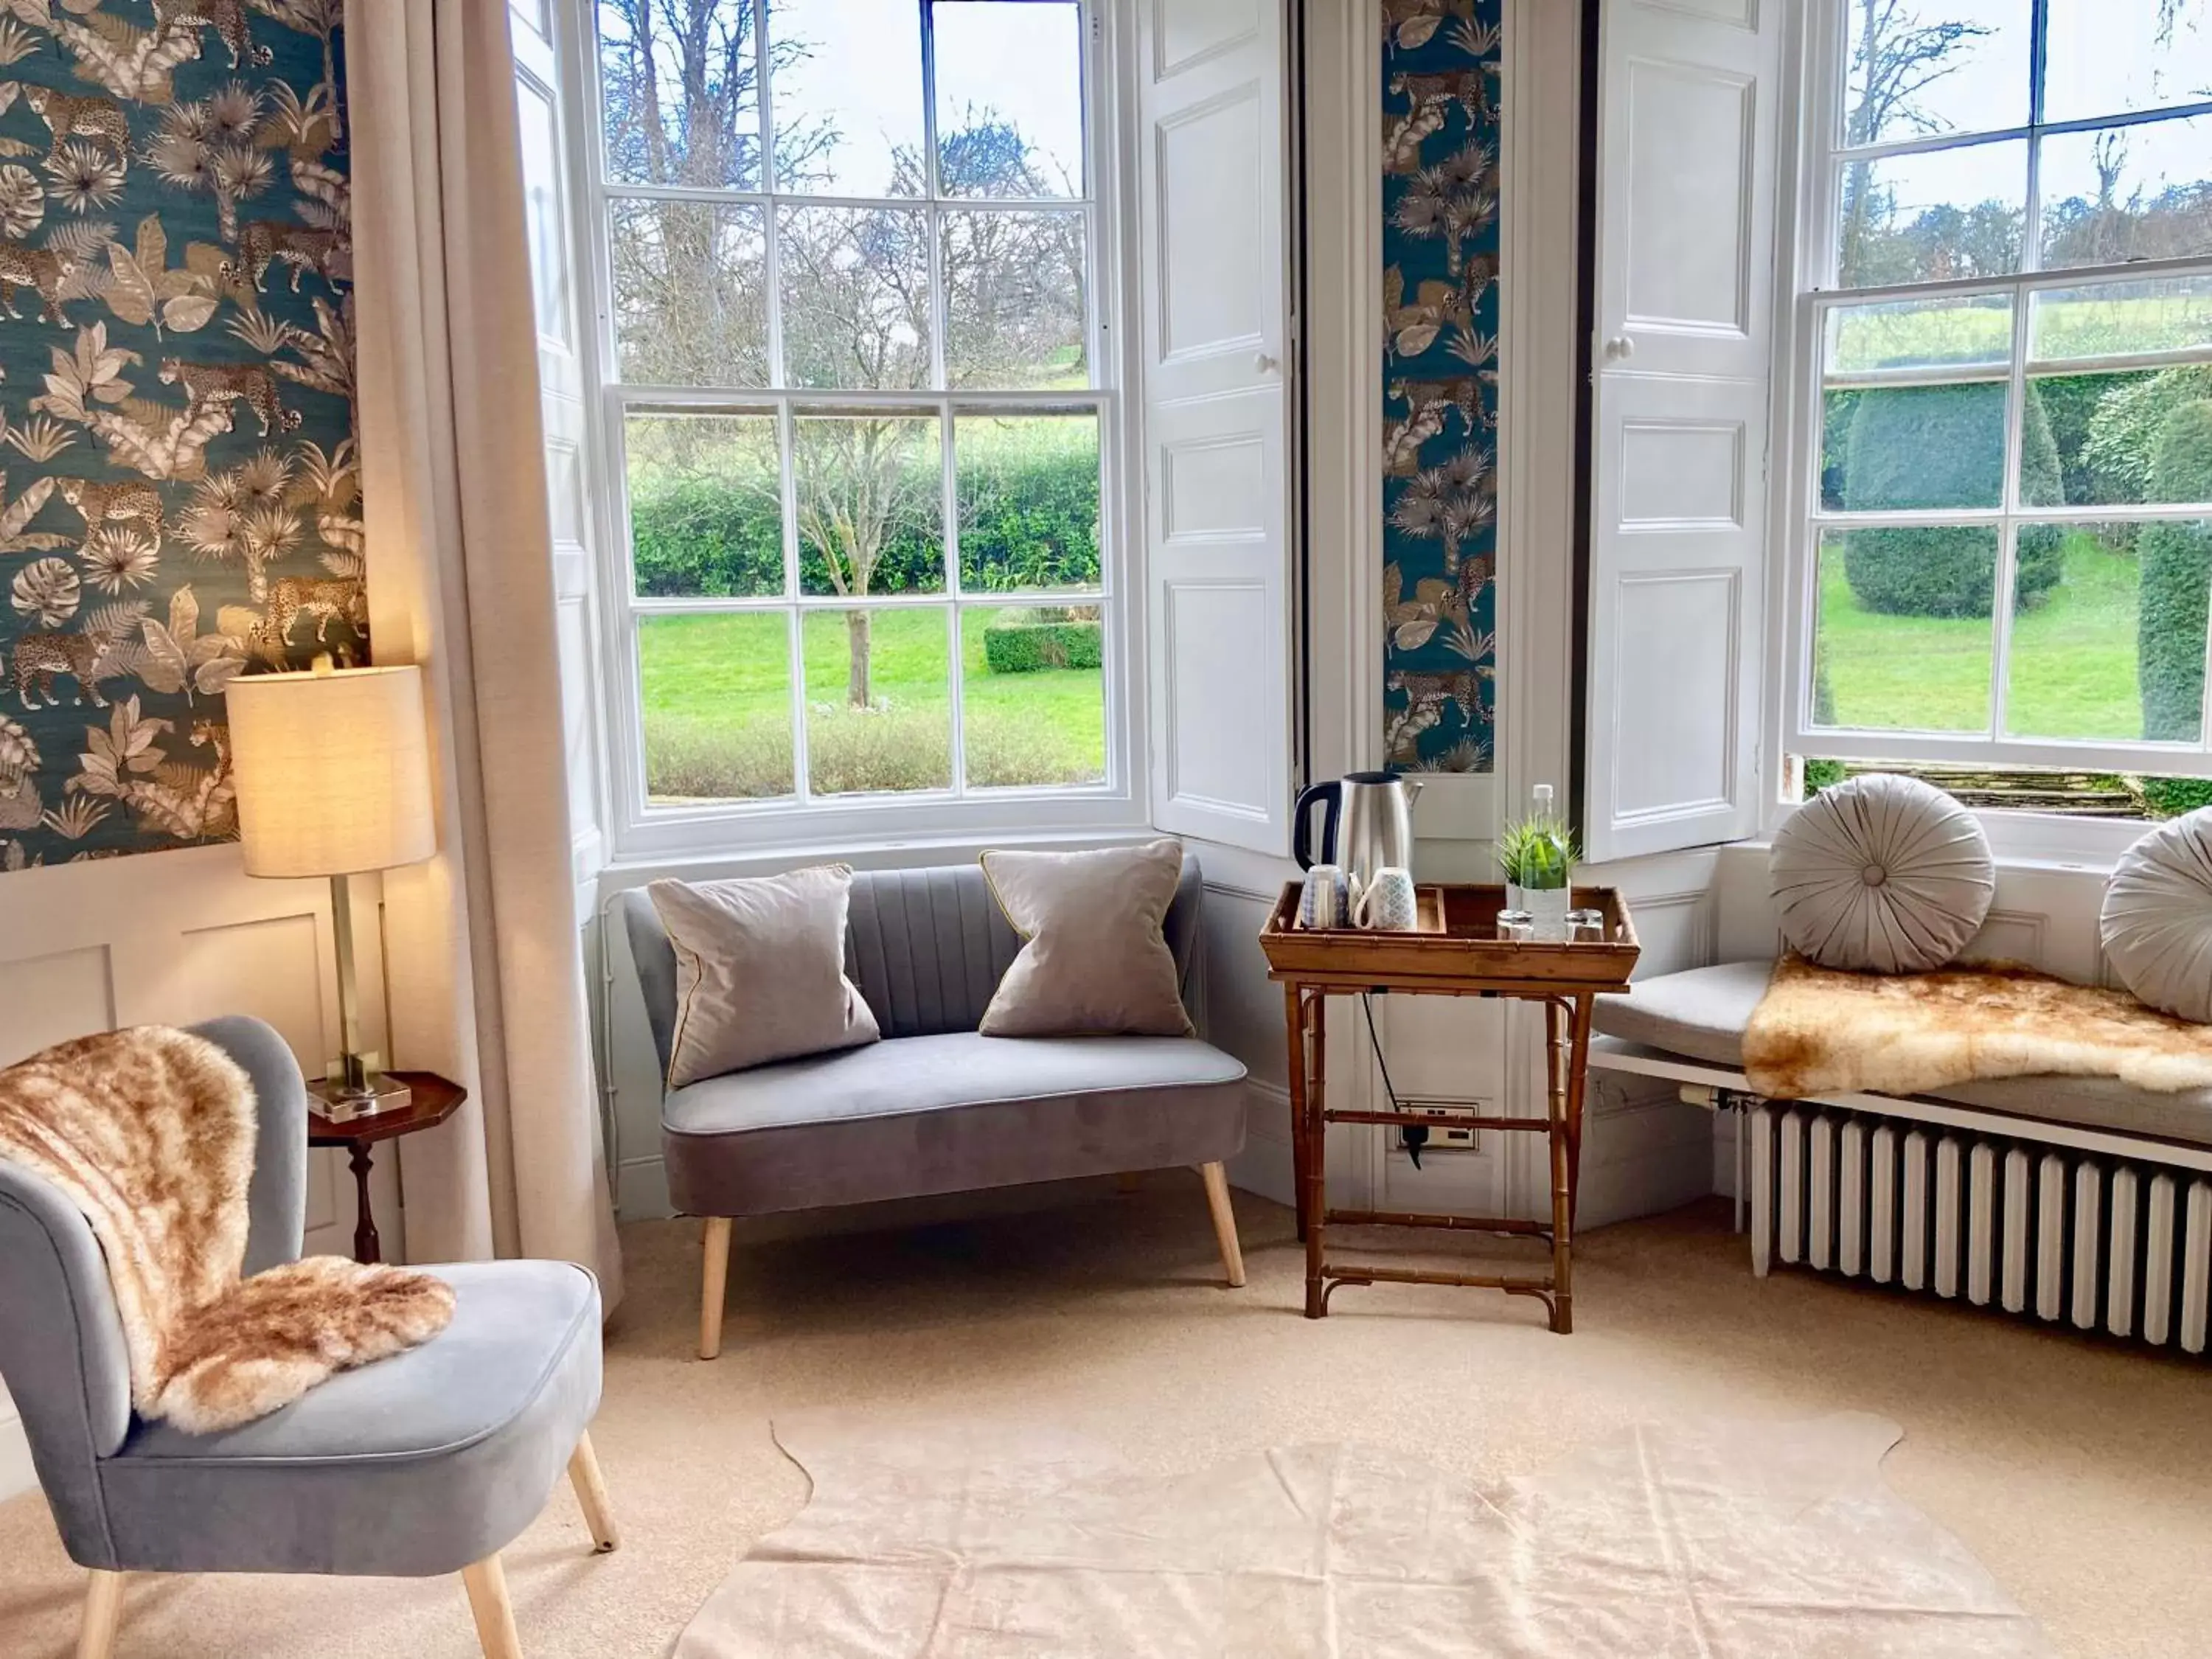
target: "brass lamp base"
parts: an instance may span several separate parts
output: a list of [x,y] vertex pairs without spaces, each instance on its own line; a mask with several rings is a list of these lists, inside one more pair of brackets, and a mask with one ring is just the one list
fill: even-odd
[[335,1076],[307,1085],[320,1115],[334,1124],[403,1110],[410,1105],[412,1097],[410,1087],[383,1073],[368,1073],[358,1084]]

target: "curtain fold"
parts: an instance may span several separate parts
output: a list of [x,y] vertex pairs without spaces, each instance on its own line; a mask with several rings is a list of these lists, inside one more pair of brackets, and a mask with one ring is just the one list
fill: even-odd
[[519,1254],[574,1260],[598,1273],[610,1309],[622,1288],[592,1067],[572,853],[536,337],[506,0],[349,0],[345,33],[355,229],[359,422],[372,643],[377,661],[422,663],[430,700],[441,825],[439,856],[385,878],[385,939],[393,1065],[443,1071],[470,1088],[468,1110],[403,1148],[409,1252],[417,1261]]

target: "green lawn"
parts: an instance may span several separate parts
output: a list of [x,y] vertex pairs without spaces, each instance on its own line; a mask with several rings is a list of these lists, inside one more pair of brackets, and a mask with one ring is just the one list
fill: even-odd
[[[2068,539],[2064,578],[2038,605],[2014,618],[2007,696],[2007,734],[2023,738],[2134,739],[2142,735],[2136,652],[2138,567],[2132,556],[2109,551],[2092,533],[2076,532]],[[1831,538],[1822,550],[1818,648],[1838,726],[1884,730],[1985,731],[1989,722],[1993,632],[1990,619],[1896,617],[1874,614],[1860,608],[1844,575],[1841,538]]]
[[[648,617],[639,627],[648,792],[654,799],[763,798],[792,793],[794,769],[789,714],[787,625],[782,615],[745,613]],[[803,633],[811,785],[817,793],[945,788],[951,781],[951,709],[945,611],[937,607],[875,611],[870,651],[872,707],[857,711],[846,702],[849,645],[844,612],[810,612]],[[1050,670],[1018,675],[992,674],[985,665],[981,634],[996,612],[982,608],[963,617],[962,662],[969,781],[973,787],[1097,781],[1104,774],[1103,681],[1098,671]]]

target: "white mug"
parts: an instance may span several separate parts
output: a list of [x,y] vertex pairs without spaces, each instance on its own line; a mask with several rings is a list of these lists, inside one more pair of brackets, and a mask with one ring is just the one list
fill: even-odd
[[1311,867],[1305,877],[1297,914],[1297,925],[1303,928],[1338,928],[1351,925],[1348,878],[1340,866],[1333,864],[1316,864]]
[[1418,927],[1418,913],[1414,884],[1409,871],[1401,866],[1386,866],[1377,871],[1361,895],[1354,910],[1353,921],[1357,927],[1388,931],[1411,931]]

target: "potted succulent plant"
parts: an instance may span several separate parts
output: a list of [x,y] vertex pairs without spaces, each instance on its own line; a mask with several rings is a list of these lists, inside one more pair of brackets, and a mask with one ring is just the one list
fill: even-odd
[[1529,913],[1535,938],[1547,940],[1565,940],[1567,936],[1566,915],[1571,908],[1571,876],[1578,855],[1571,826],[1553,811],[1552,786],[1538,785],[1530,815],[1507,826],[1498,842],[1498,862],[1507,886],[1507,908]]

